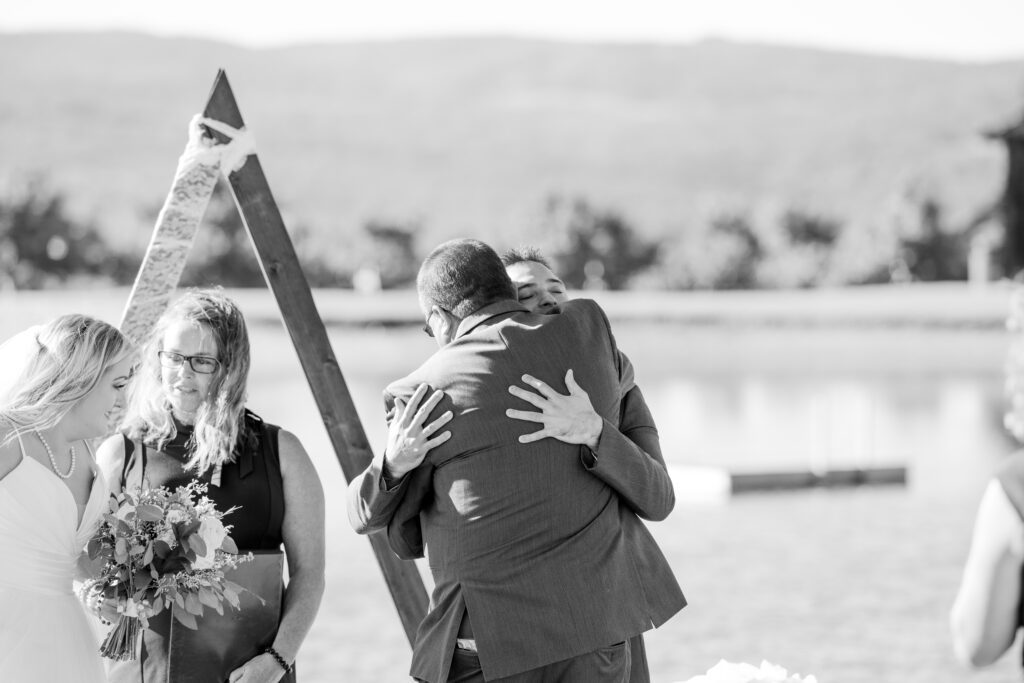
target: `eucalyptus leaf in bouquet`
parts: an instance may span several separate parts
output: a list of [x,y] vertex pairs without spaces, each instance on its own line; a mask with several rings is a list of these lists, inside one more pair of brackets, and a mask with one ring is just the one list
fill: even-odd
[[136,659],[139,629],[148,627],[148,619],[166,609],[171,610],[173,618],[190,629],[198,628],[197,620],[207,607],[223,615],[224,602],[237,610],[242,587],[226,579],[225,572],[252,558],[252,554],[240,555],[222,518],[237,508],[219,512],[206,494],[207,484],[192,482],[172,492],[164,487],[137,489],[112,496],[102,523],[87,545],[86,571],[91,577],[82,588],[83,598],[94,612],[116,624],[99,649],[104,657],[119,660]]

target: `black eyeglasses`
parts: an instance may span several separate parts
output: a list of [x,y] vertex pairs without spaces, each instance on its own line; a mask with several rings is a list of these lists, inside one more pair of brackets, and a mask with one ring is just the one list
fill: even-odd
[[168,351],[160,351],[158,354],[162,367],[174,369],[182,367],[183,363],[187,361],[193,371],[199,374],[211,374],[217,371],[221,364],[219,360],[211,357],[198,355],[190,356]]

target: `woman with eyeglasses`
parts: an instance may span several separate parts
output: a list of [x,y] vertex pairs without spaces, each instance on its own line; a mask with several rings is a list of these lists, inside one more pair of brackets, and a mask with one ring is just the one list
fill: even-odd
[[[267,423],[244,407],[250,358],[246,323],[237,305],[216,289],[193,289],[174,301],[158,322],[143,354],[137,380],[130,394],[122,435],[107,440],[100,449],[100,459],[114,491],[163,486],[172,490],[195,479],[209,485],[207,494],[220,511],[239,508],[224,518],[240,553],[254,552],[256,561],[240,565],[232,579],[266,601],[262,604],[250,594],[243,593],[241,614],[225,606],[223,617],[207,607],[195,633],[172,621],[169,609],[151,618],[136,661],[108,663],[109,680],[115,683],[162,681],[293,681],[295,657],[314,620],[324,590],[324,498],[319,478],[300,441],[292,433]],[[283,586],[281,545],[287,562],[289,582]]]

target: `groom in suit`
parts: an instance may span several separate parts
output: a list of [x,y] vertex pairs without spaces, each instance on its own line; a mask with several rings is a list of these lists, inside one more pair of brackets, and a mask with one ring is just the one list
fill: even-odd
[[[435,249],[422,266],[416,284],[427,327],[441,348],[415,372],[389,386],[384,395],[389,407],[419,400],[421,383],[444,393],[431,416],[450,410],[455,419],[451,438],[411,461],[384,451],[350,487],[349,512],[354,529],[363,533],[386,527],[400,505],[417,508],[435,585],[428,612],[416,635],[411,674],[421,680],[437,683],[452,680],[617,682],[628,680],[630,665],[628,639],[664,622],[686,603],[673,578],[655,594],[642,580],[624,529],[618,492],[640,489],[659,478],[650,459],[605,456],[628,446],[616,427],[620,412],[620,358],[606,318],[593,301],[570,301],[559,316],[532,315],[515,301],[515,292],[498,255],[476,240],[453,240]],[[518,438],[532,431],[531,425],[507,419],[505,410],[516,406],[507,389],[527,373],[556,388],[570,367],[604,423],[596,447],[590,448],[549,439],[523,445]],[[672,575],[658,552],[666,577]]]

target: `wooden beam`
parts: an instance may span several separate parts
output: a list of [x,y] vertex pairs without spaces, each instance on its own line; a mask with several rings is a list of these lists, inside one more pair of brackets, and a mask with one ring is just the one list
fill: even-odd
[[[266,280],[276,299],[286,328],[294,345],[345,477],[349,481],[364,470],[372,459],[372,452],[301,267],[257,157],[253,154],[240,169],[230,174],[229,180],[233,195],[255,249]],[[369,538],[410,642],[414,640],[416,631],[426,611],[427,597],[422,580],[414,563],[399,560],[389,548],[384,534],[371,534]],[[241,129],[244,123],[224,71],[219,70],[203,115]],[[219,141],[227,142],[223,135],[210,130]]]

